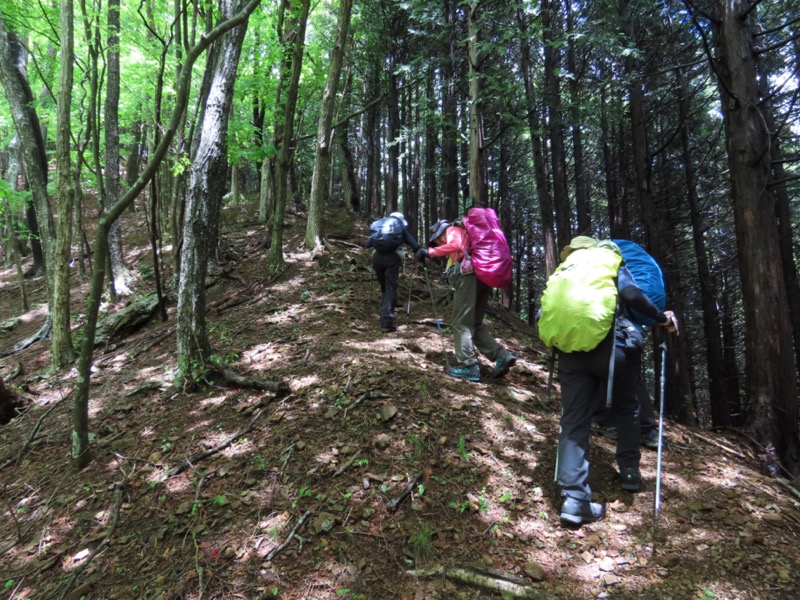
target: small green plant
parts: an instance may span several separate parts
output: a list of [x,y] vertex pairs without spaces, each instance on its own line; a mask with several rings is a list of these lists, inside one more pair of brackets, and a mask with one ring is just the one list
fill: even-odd
[[508,492],[505,492],[501,497],[499,501],[502,503],[504,503],[512,498],[512,494]]
[[415,564],[420,565],[428,561],[433,556],[433,551],[431,543],[431,539],[433,534],[433,530],[425,524],[422,524],[419,529],[414,532],[410,537],[410,543]]
[[221,506],[228,504],[228,501],[226,496],[222,495],[218,495],[214,498],[213,503],[214,505]]
[[361,466],[366,466],[369,464],[369,460],[365,458],[360,458],[362,459],[357,459],[353,461],[353,465],[358,467]]
[[464,436],[460,434],[457,446],[457,450],[459,454],[465,461],[469,461],[471,457],[470,453],[466,450],[466,440]]
[[412,434],[407,438],[413,449],[412,457],[414,461],[419,461],[423,455],[425,451],[425,444],[417,435]]
[[14,586],[16,582],[15,581],[14,579],[10,579],[6,581],[4,585],[4,590],[7,590]]
[[189,515],[190,517],[194,517],[202,506],[201,501],[197,500],[193,502]]
[[309,290],[303,290],[300,295],[300,297],[301,301],[306,302],[310,301],[313,297],[313,293]]
[[702,594],[703,595],[698,596],[699,600],[713,600],[717,598],[717,596],[713,591],[709,590],[704,590]]
[[419,484],[417,487],[417,492],[419,496],[423,496],[425,492],[426,488],[424,484]]

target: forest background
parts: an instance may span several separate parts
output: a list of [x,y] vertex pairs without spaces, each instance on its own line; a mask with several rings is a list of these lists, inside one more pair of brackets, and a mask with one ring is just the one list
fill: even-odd
[[[158,310],[166,317],[165,287],[176,290],[176,387],[189,389],[213,370],[230,380],[285,394],[281,381],[247,381],[213,351],[206,324],[205,280],[218,261],[219,217],[223,202],[255,205],[268,258],[264,278],[276,276],[285,267],[283,225],[287,212],[308,213],[304,244],[316,257],[326,253],[326,214],[343,205],[355,215],[378,216],[401,209],[420,240],[439,217],[454,219],[472,204],[496,208],[516,259],[515,280],[501,300],[521,318],[531,323],[548,273],[556,267],[558,250],[575,234],[632,239],[645,246],[663,266],[671,308],[682,322],[681,336],[669,338],[665,411],[680,424],[744,430],[759,451],[766,471],[793,477],[800,472],[797,377],[800,360],[800,290],[798,286],[798,179],[800,9],[795,2],[506,2],[284,1],[175,1],[26,3],[3,1],[0,23],[0,115],[4,260],[18,267],[21,310],[27,310],[26,276],[46,274],[47,321],[35,336],[2,353],[11,354],[46,338],[55,371],[77,365],[71,454],[76,469],[90,463],[90,387],[96,331],[104,300],[128,296],[139,274],[124,264],[125,234],[118,218],[129,209],[146,213]],[[85,313],[76,324],[70,309],[70,268],[90,283]],[[33,266],[24,274],[21,254],[31,252]]]

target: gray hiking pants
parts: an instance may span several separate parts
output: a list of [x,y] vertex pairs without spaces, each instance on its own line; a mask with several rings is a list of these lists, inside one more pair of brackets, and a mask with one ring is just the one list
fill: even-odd
[[479,364],[475,349],[492,361],[495,361],[507,351],[494,338],[482,323],[486,312],[491,288],[477,279],[473,272],[462,276],[456,267],[449,272],[448,280],[454,292],[451,323],[454,337],[454,350],[458,366],[469,366]]
[[[592,417],[600,406],[606,402],[608,371],[614,337],[610,332],[597,348],[587,352],[559,352],[558,361],[562,400],[561,430],[559,438],[557,480],[561,488],[561,495],[581,500],[592,500],[592,493],[588,483],[589,473],[588,451]],[[638,376],[634,363],[640,355],[628,356],[629,351],[622,347],[614,346],[615,358],[613,392],[613,411],[618,432],[616,458],[619,468],[638,468],[641,454],[640,444],[639,403],[636,393]]]

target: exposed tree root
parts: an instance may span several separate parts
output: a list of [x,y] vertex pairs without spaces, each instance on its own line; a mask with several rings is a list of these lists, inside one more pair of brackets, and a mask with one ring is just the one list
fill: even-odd
[[555,600],[556,597],[548,593],[528,585],[523,585],[507,579],[478,572],[463,568],[454,568],[450,569],[440,566],[431,569],[406,571],[407,574],[421,578],[428,578],[442,576],[469,585],[473,585],[505,595],[517,598],[540,600]]
[[7,351],[0,352],[0,358],[16,354],[24,350],[39,341],[48,338],[52,329],[52,321],[48,316],[43,324],[38,331],[31,336],[19,342],[9,350]]
[[281,381],[269,381],[252,378],[241,375],[233,369],[219,361],[209,359],[208,361],[213,368],[218,371],[224,380],[237,386],[260,390],[273,392],[277,398],[283,397],[289,393],[290,389],[288,383]]

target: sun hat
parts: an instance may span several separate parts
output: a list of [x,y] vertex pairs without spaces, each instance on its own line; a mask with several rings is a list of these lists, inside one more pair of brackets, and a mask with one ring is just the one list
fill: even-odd
[[449,221],[442,219],[435,224],[430,228],[431,236],[428,241],[429,247],[434,241],[440,237],[451,224]]
[[408,224],[404,216],[401,212],[393,212],[388,216],[393,217],[399,219],[403,224],[405,226],[409,225]]
[[571,240],[570,244],[563,248],[560,254],[560,260],[563,261],[575,250],[590,248],[598,242],[593,238],[586,236],[576,236]]

